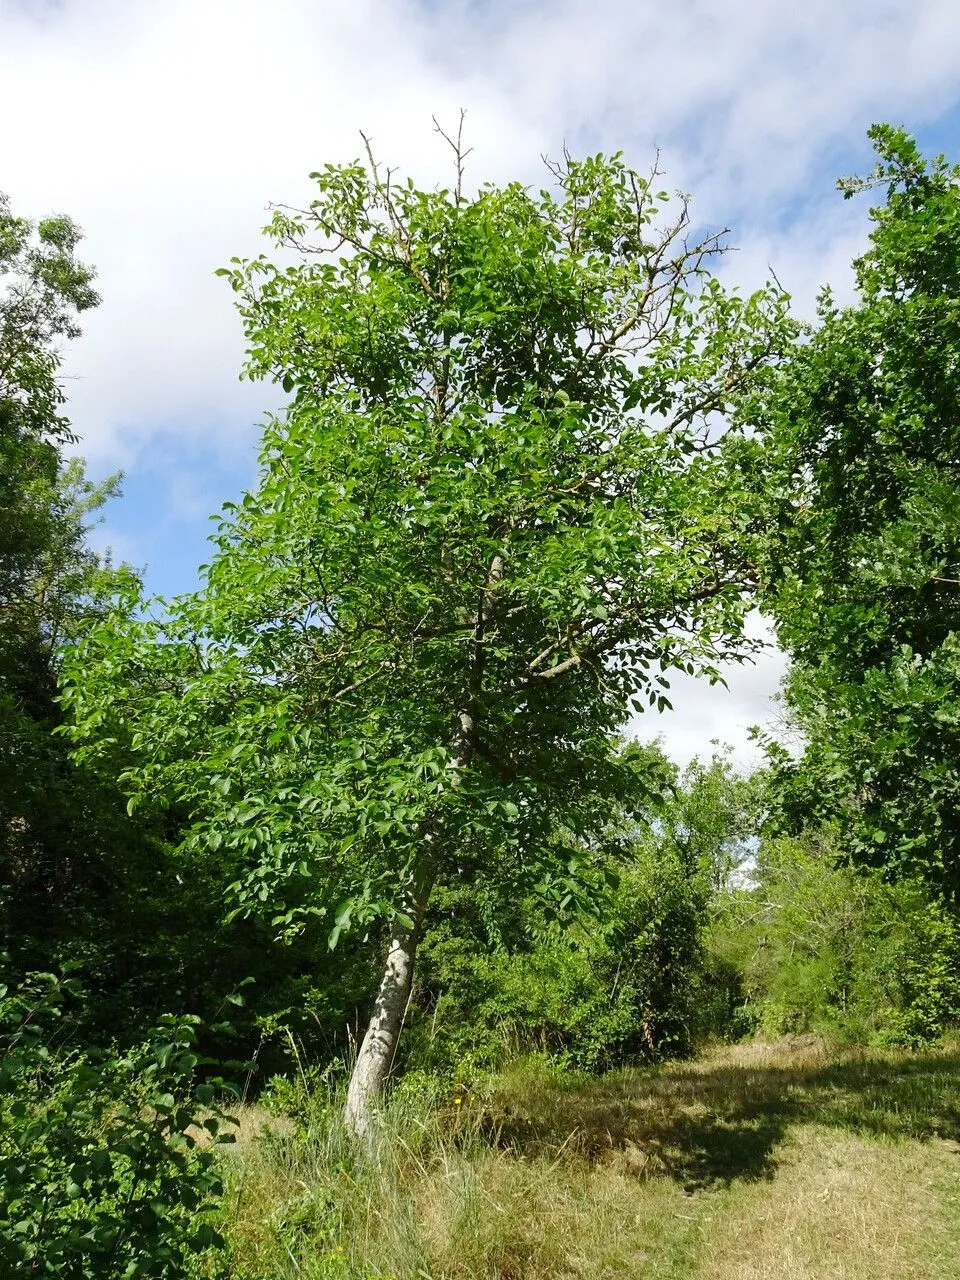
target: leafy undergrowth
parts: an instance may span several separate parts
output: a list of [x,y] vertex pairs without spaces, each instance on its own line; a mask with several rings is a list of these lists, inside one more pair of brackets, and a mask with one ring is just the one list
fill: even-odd
[[334,1097],[314,1093],[296,1122],[247,1108],[237,1145],[222,1157],[226,1167],[225,1232],[233,1243],[235,1280],[373,1280],[384,1276],[399,1280],[543,1280],[547,1277],[744,1280],[823,1280],[957,1277],[960,1233],[960,1051],[947,1049],[911,1054],[886,1050],[828,1055],[820,1041],[725,1047],[695,1063],[619,1072],[599,1079],[562,1074],[538,1059],[524,1061],[475,1092],[399,1088],[384,1119],[376,1159],[357,1161],[343,1137]]

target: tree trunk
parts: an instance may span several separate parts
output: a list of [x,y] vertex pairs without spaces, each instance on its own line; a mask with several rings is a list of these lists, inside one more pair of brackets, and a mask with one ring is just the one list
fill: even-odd
[[[403,905],[409,925],[396,918],[392,923],[385,967],[373,1013],[361,1044],[348,1088],[344,1117],[348,1129],[356,1140],[369,1144],[373,1135],[374,1108],[382,1094],[393,1065],[411,991],[416,950],[437,868],[435,839],[438,832],[429,828],[423,832],[424,852],[409,881]],[[459,788],[464,768],[469,764],[473,748],[473,718],[469,710],[460,710],[456,716],[449,775],[451,791]]]
[[408,911],[412,926],[398,919],[392,923],[385,968],[371,1018],[360,1046],[348,1089],[344,1118],[350,1133],[359,1141],[369,1143],[373,1134],[374,1108],[382,1093],[392,1068],[411,990],[416,949],[431,887],[427,879],[412,886]]

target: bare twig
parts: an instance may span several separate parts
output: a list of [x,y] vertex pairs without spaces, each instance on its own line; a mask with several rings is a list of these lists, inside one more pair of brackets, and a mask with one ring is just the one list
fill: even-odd
[[457,172],[457,177],[454,195],[455,199],[455,204],[458,208],[462,202],[463,179],[465,159],[474,151],[472,147],[464,150],[462,144],[462,136],[466,110],[461,107],[456,137],[451,137],[442,127],[435,116],[432,117],[436,132],[445,140],[454,152]]

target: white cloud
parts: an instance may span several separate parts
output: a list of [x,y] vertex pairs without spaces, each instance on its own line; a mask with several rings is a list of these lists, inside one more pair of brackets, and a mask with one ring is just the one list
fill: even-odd
[[[163,0],[0,0],[0,111],[7,122],[0,185],[24,214],[65,209],[87,229],[86,255],[98,265],[104,302],[70,357],[73,418],[96,469],[124,463],[133,475],[161,450],[170,455],[163,477],[170,521],[188,528],[213,477],[175,480],[176,460],[203,440],[212,461],[251,448],[251,425],[276,396],[268,389],[236,382],[244,345],[227,287],[211,273],[232,255],[257,253],[266,202],[304,198],[310,169],[359,154],[361,127],[373,135],[380,155],[429,183],[447,176],[445,148],[432,133],[431,115],[450,121],[466,106],[475,177],[536,179],[540,152],[625,149],[641,165],[661,143],[669,184],[694,191],[698,217],[711,225],[730,223],[741,252],[723,262],[724,276],[755,285],[772,265],[807,314],[824,278],[849,291],[849,258],[863,241],[864,209],[841,202],[832,191],[834,173],[864,162],[863,130],[873,118],[905,118],[916,128],[960,99],[960,10],[952,0],[677,0],[669,6],[653,0],[421,0]],[[696,687],[668,729],[681,754],[751,718],[776,679],[776,659],[763,659],[756,669],[733,672],[731,696]]]
[[695,757],[708,761],[718,743],[732,746],[737,764],[748,770],[763,764],[763,752],[749,737],[751,727],[772,725],[781,716],[782,710],[776,702],[776,694],[786,670],[786,658],[776,647],[771,629],[756,613],[748,619],[747,633],[751,638],[764,641],[764,645],[751,662],[724,664],[725,684],[710,685],[707,680],[671,672],[668,694],[675,711],[659,715],[652,711],[633,717],[629,727],[631,734],[645,740],[661,734],[672,757],[684,765]]
[[[98,266],[104,302],[72,356],[74,419],[94,460],[134,462],[145,438],[157,432],[231,431],[259,414],[270,394],[237,383],[243,340],[224,284],[211,274],[232,255],[257,252],[266,202],[304,197],[310,168],[358,154],[360,127],[374,134],[381,154],[432,182],[445,174],[446,156],[429,123],[432,113],[450,121],[466,105],[478,176],[536,175],[539,152],[562,147],[625,147],[642,162],[658,140],[667,147],[668,179],[694,190],[704,220],[736,223],[734,238],[747,252],[726,273],[764,253],[783,279],[801,279],[801,294],[847,259],[851,219],[830,196],[820,157],[851,141],[875,115],[931,114],[956,98],[960,73],[960,10],[942,0],[854,0],[847,4],[687,0],[667,8],[650,0],[425,6],[406,0],[339,5],[323,0],[65,0],[0,6],[0,110],[19,125],[7,133],[1,182],[25,211],[67,208],[87,229],[86,253]],[[800,222],[775,230],[800,200]],[[821,184],[808,210],[811,176]]]
[[[255,417],[271,394],[237,384],[243,346],[228,287],[212,273],[233,255],[258,253],[267,202],[307,197],[307,173],[328,160],[351,159],[361,151],[360,127],[372,133],[382,155],[436,181],[447,171],[444,147],[432,133],[431,114],[453,121],[462,101],[453,78],[423,62],[421,21],[408,3],[336,5],[295,0],[168,0],[163,6],[119,0],[70,0],[56,9],[8,11],[0,19],[0,110],[23,123],[7,135],[1,180],[20,210],[66,209],[86,228],[85,254],[97,264],[104,305],[87,320],[85,336],[71,354],[71,368],[83,374],[72,390],[73,416],[93,460],[133,462],[144,436],[159,431],[226,430]],[[541,149],[545,140],[509,117],[506,103],[495,93],[471,101],[471,137],[491,176],[504,176]]]
[[793,0],[684,0],[667,6],[647,0],[554,0],[516,5],[504,0],[494,4],[440,7],[445,19],[435,30],[435,53],[440,62],[474,74],[478,66],[513,98],[521,115],[536,120],[546,132],[603,141],[605,147],[666,143],[695,191],[722,191],[727,208],[740,215],[756,204],[791,195],[821,155],[878,116],[907,114],[916,119],[932,118],[955,100],[960,82],[960,11],[951,0],[814,0],[799,5]]

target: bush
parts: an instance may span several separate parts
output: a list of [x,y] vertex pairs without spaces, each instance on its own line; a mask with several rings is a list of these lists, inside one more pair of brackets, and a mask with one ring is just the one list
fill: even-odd
[[705,886],[701,873],[671,846],[634,848],[629,864],[624,860],[596,918],[572,923],[564,930],[547,920],[542,904],[530,899],[520,910],[513,904],[507,938],[493,936],[486,921],[499,914],[478,902],[467,886],[444,897],[445,918],[428,933],[421,950],[420,1007],[410,1031],[405,1060],[412,1065],[464,1074],[497,1066],[519,1053],[545,1052],[567,1067],[597,1072],[640,1060],[685,1054],[692,1047],[693,1005],[701,960],[700,927]]
[[[192,1086],[199,1059],[194,1049],[196,1018],[166,1016],[147,1042],[124,1053],[67,1046],[69,1021],[64,1012],[76,992],[70,982],[39,974],[12,993],[0,987],[0,1187],[0,1274],[6,1277],[55,1276],[62,1280],[126,1280],[226,1274],[217,1259],[224,1246],[211,1221],[222,1191],[214,1145],[234,1140],[220,1129],[227,1117],[214,1105],[214,1084]],[[209,1139],[201,1145],[191,1131],[199,1129]]]
[[939,1038],[960,1019],[960,924],[950,906],[917,879],[888,882],[881,871],[853,868],[843,862],[828,831],[802,837],[770,840],[761,849],[756,887],[729,895],[708,936],[711,965],[719,972],[740,975],[743,998],[730,1004],[731,1018],[746,1030],[752,1025],[770,1035],[815,1031],[840,1040],[917,1045]]

